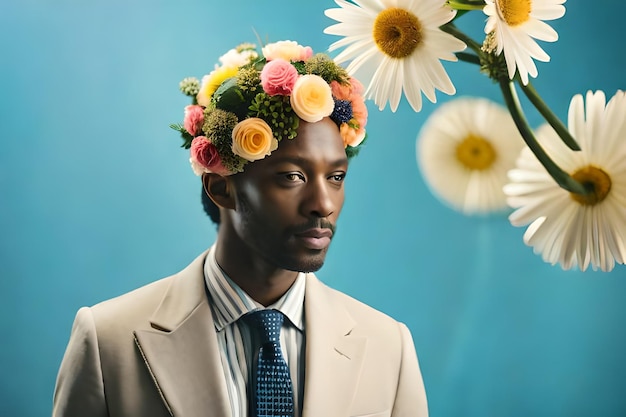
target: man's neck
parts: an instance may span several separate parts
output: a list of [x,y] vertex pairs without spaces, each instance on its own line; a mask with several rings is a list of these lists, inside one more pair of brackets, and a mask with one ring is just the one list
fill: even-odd
[[233,281],[253,299],[264,306],[272,305],[289,290],[297,278],[298,272],[283,269],[270,264],[263,259],[257,257],[253,258],[244,256],[248,252],[237,249],[238,244],[222,237],[217,239],[215,256],[217,263],[229,278]]

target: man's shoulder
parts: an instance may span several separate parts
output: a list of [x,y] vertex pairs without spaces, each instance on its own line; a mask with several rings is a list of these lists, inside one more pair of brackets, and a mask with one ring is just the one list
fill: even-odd
[[175,277],[175,274],[152,282],[120,295],[95,304],[89,308],[95,324],[98,329],[109,328],[107,329],[116,328],[118,329],[135,327],[146,324],[147,320],[158,307]]
[[159,307],[168,294],[184,294],[197,291],[197,287],[201,285],[203,280],[202,269],[204,254],[202,254],[183,270],[174,274],[156,280],[113,298],[108,299],[90,307],[95,321],[102,323],[106,322],[118,325],[144,323]]
[[136,307],[147,302],[152,303],[155,299],[159,300],[168,289],[176,275],[174,274],[148,283],[117,296],[100,302],[90,307],[93,311],[98,312],[109,310],[118,310],[132,307]]
[[370,320],[373,322],[391,325],[389,324],[397,325],[398,322],[393,318],[387,314],[355,298],[354,297],[332,287],[319,280],[315,275],[311,274],[315,280],[319,283],[320,287],[325,294],[336,303],[344,308],[353,316],[358,317],[364,321]]

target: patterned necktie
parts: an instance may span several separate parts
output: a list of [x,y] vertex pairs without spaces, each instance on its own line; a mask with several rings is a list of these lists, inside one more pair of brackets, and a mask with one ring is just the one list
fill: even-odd
[[288,367],[282,355],[280,344],[280,332],[284,317],[282,313],[276,310],[259,310],[245,316],[246,321],[257,331],[261,341],[258,357],[254,398],[252,406],[256,413],[250,415],[257,417],[292,417],[294,408],[293,399],[293,390]]

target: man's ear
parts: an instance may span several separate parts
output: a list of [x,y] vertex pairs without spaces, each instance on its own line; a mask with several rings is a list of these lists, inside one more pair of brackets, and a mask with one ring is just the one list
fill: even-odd
[[202,177],[203,186],[206,194],[218,207],[230,209],[235,209],[235,201],[232,183],[228,177],[213,173],[204,173]]

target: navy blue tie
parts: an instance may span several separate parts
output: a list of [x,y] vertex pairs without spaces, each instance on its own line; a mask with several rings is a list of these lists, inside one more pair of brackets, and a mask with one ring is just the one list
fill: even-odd
[[288,367],[283,357],[280,345],[280,332],[284,317],[282,313],[276,310],[259,310],[245,316],[246,321],[257,331],[261,341],[256,369],[252,410],[255,412],[250,414],[255,417],[292,417],[294,408],[292,384]]

